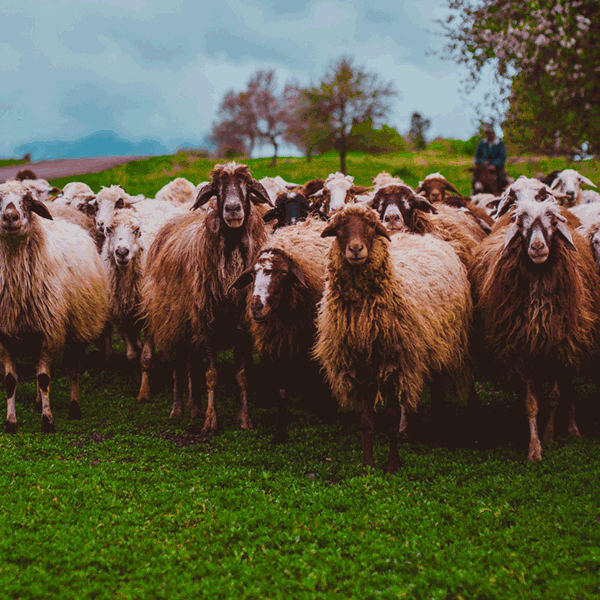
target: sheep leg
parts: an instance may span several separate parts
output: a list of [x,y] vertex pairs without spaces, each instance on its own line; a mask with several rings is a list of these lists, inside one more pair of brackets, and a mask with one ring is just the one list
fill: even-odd
[[216,353],[213,345],[208,339],[206,342],[206,348],[209,366],[206,372],[207,402],[207,407],[205,417],[205,421],[201,434],[206,435],[217,431],[217,416],[215,404],[216,390],[218,379]]
[[402,416],[404,412],[401,407],[396,394],[391,394],[388,400],[386,410],[386,419],[388,426],[390,445],[388,460],[387,472],[391,474],[395,473],[400,469],[401,463],[398,451],[398,432]]
[[5,348],[0,345],[0,359],[3,365],[5,374],[4,378],[7,395],[7,416],[4,429],[4,433],[16,433],[17,429],[16,406],[16,399],[17,377],[16,367]]
[[576,408],[575,410],[576,391],[572,377],[565,376],[560,379],[560,387],[563,392],[563,396],[567,396],[569,399],[569,410],[568,427],[567,431],[570,436],[577,437],[581,437],[575,418]]
[[152,366],[153,350],[153,345],[150,337],[147,333],[143,346],[140,358],[141,374],[141,381],[140,388],[137,399],[138,403],[146,403],[150,401],[150,370]]
[[359,397],[361,410],[360,427],[362,437],[363,453],[363,470],[367,471],[375,466],[372,448],[372,438],[375,426],[374,415],[374,406],[377,393],[377,386],[372,383],[368,384],[357,385],[357,390]]
[[236,365],[236,378],[240,391],[240,410],[238,414],[238,419],[241,429],[245,430],[254,429],[250,418],[248,406],[248,366],[252,363],[251,346],[251,339],[249,335],[244,332],[238,332],[238,337],[237,342],[234,347],[234,361]]
[[41,421],[43,433],[54,433],[55,431],[53,420],[53,416],[51,412],[49,396],[50,384],[50,371],[51,359],[43,351],[37,366],[37,385],[38,383],[42,407],[42,414]]
[[174,418],[181,419],[183,416],[183,404],[182,400],[184,385],[187,379],[188,351],[187,346],[181,346],[176,349],[175,365],[173,375],[174,382],[173,403],[170,418]]
[[554,423],[555,417],[560,401],[560,389],[558,380],[555,380],[549,395],[550,411],[547,424],[543,436],[544,443],[550,443],[554,441]]
[[200,398],[202,387],[199,376],[201,372],[200,368],[202,363],[202,356],[200,350],[195,349],[190,352],[189,362],[188,364],[189,392],[188,405],[190,410],[191,418],[194,419],[199,418],[201,415],[200,405],[198,399]]
[[408,439],[408,424],[407,411],[403,404],[400,408],[401,415],[400,417],[400,421],[398,429],[398,432],[403,440]]
[[69,420],[82,420],[82,415],[79,400],[79,356],[83,355],[85,351],[84,345],[80,344],[76,344],[68,353],[69,374],[71,391],[69,411]]
[[530,435],[530,439],[528,457],[529,461],[534,462],[542,458],[542,448],[538,433],[537,421],[538,407],[538,400],[533,379],[529,379],[525,381],[526,389],[526,396],[525,400],[526,406],[526,412],[529,423]]

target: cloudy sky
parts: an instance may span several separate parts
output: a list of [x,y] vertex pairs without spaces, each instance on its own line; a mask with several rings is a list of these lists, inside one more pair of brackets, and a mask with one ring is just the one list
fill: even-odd
[[401,93],[389,122],[404,134],[408,129],[411,112],[418,110],[433,122],[429,134],[466,139],[475,133],[475,104],[482,99],[484,89],[469,97],[460,94],[462,69],[429,53],[443,44],[433,21],[444,14],[441,0],[406,1],[360,0],[351,4],[337,0],[227,0],[213,1],[181,0],[1,0],[0,13],[3,25],[0,45],[0,156],[12,156],[13,149],[21,143],[43,140],[71,140],[102,130],[112,130],[127,139],[158,138],[172,150],[184,140],[201,140],[208,132],[223,94],[230,89],[241,90],[256,68],[274,68],[281,84],[291,77],[307,85],[322,75],[330,62],[344,53],[355,56],[356,63],[377,71],[385,79],[393,80]]

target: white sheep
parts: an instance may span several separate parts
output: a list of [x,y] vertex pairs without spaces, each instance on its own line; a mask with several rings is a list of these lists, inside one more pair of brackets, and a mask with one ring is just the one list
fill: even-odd
[[81,418],[78,394],[78,360],[86,344],[99,336],[106,321],[108,306],[106,277],[94,243],[88,234],[77,225],[61,221],[53,221],[47,207],[36,199],[22,182],[8,181],[0,186],[0,353],[0,359],[4,365],[8,405],[5,432],[15,432],[17,427],[15,404],[17,381],[15,357],[37,355],[37,380],[38,392],[36,404],[42,411],[42,431],[54,432],[54,423],[49,401],[50,369],[53,359],[65,350],[70,367],[71,383],[71,400],[68,417],[75,419]]
[[558,173],[550,186],[550,190],[558,192],[566,196],[566,206],[572,206],[584,203],[583,191],[581,188],[581,184],[597,187],[593,182],[573,169],[566,169]]
[[191,182],[184,178],[178,177],[167,184],[156,193],[155,200],[160,201],[167,202],[173,205],[188,208],[193,204],[197,196],[199,190]]

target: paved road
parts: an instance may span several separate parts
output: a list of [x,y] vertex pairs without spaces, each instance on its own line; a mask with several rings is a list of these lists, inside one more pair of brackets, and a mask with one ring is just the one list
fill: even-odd
[[66,159],[51,161],[43,161],[20,165],[14,165],[0,168],[0,184],[9,178],[14,178],[19,170],[26,168],[31,169],[40,178],[49,180],[57,178],[89,173],[99,172],[120,165],[136,160],[147,158],[147,156],[118,156],[114,157],[100,157],[88,158]]

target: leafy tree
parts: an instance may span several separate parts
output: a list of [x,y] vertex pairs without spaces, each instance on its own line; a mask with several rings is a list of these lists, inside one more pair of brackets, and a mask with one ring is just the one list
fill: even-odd
[[364,141],[357,132],[356,127],[363,122],[369,121],[373,124],[379,124],[389,115],[393,101],[398,94],[391,82],[383,81],[377,73],[356,65],[350,56],[342,56],[330,64],[327,72],[318,84],[302,89],[296,89],[295,94],[296,100],[294,120],[298,132],[298,123],[305,123],[304,127],[297,136],[305,148],[317,149],[334,148],[339,152],[341,173],[346,173],[346,158],[348,151],[354,149]]
[[368,119],[353,127],[351,131],[351,137],[356,140],[353,149],[357,151],[361,151],[372,154],[382,154],[386,153],[399,152],[405,149],[406,143],[403,137],[399,134],[395,128],[384,124],[380,129],[374,129],[372,120]]
[[408,137],[415,149],[423,149],[427,146],[426,137],[425,138],[427,132],[430,127],[431,123],[430,119],[426,119],[419,112],[414,112],[411,116],[410,127]]
[[[466,66],[468,71],[467,89],[472,89],[481,81],[484,66],[492,65],[494,75],[494,91],[487,96],[488,110],[498,115],[508,112],[508,123],[513,141],[526,144],[539,135],[538,141],[545,150],[556,148],[575,153],[586,143],[592,152],[600,148],[600,120],[597,115],[600,107],[600,26],[600,3],[596,0],[535,0],[531,2],[518,2],[514,0],[445,0],[450,14],[445,21],[438,21],[449,40],[441,54]],[[528,121],[535,130],[535,134],[525,126]]]

